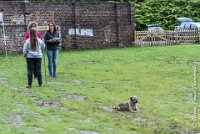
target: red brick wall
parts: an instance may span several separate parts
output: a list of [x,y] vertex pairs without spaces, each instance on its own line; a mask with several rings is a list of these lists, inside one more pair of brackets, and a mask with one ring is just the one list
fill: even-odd
[[[0,10],[4,10],[4,17],[5,29],[7,44],[7,48],[11,51],[20,51],[23,44],[23,37],[26,30],[27,26],[30,21],[37,21],[39,25],[46,25],[53,20],[61,29],[62,39],[62,49],[81,48],[96,48],[115,47],[120,44],[127,45],[131,45],[134,39],[134,4],[126,3],[55,3],[34,3],[14,2],[0,1]],[[78,33],[74,35],[69,35],[69,28],[77,28],[80,32],[86,29],[92,30],[92,36],[83,35]],[[3,38],[3,34],[1,34],[0,39],[0,49],[4,48]],[[2,32],[2,24],[0,27],[0,32]]]

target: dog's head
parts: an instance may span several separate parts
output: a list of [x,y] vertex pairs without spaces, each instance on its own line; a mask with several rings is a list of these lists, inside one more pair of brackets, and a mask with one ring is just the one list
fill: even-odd
[[130,101],[134,104],[138,103],[138,99],[137,96],[131,96],[130,99]]

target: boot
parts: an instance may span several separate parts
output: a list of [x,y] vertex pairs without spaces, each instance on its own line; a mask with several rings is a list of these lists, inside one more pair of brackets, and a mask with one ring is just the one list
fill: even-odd
[[56,77],[56,73],[53,73],[53,77]]
[[28,85],[28,86],[25,87],[27,88],[32,88],[32,85]]

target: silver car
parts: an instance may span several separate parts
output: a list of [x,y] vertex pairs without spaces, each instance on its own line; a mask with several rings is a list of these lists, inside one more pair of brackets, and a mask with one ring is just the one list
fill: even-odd
[[198,30],[200,27],[200,22],[182,22],[184,23],[180,23],[182,24],[178,27],[176,28],[179,30]]
[[148,25],[148,29],[146,30],[150,31],[157,30],[155,31],[159,30],[163,30],[162,26],[157,24],[150,24],[152,25]]
[[177,21],[181,23],[179,26],[175,26],[174,30],[198,30],[200,27],[200,22],[192,22],[194,21],[190,18],[183,17],[179,17],[178,19],[177,17]]

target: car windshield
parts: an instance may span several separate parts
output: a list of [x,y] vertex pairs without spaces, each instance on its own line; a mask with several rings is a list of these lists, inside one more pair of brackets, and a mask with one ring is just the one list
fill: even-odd
[[194,21],[190,18],[182,17],[180,17],[176,19],[177,21],[182,23],[185,22],[192,22]]
[[158,26],[157,27],[155,26],[151,26],[153,27],[149,27],[148,30],[163,30],[163,28]]

